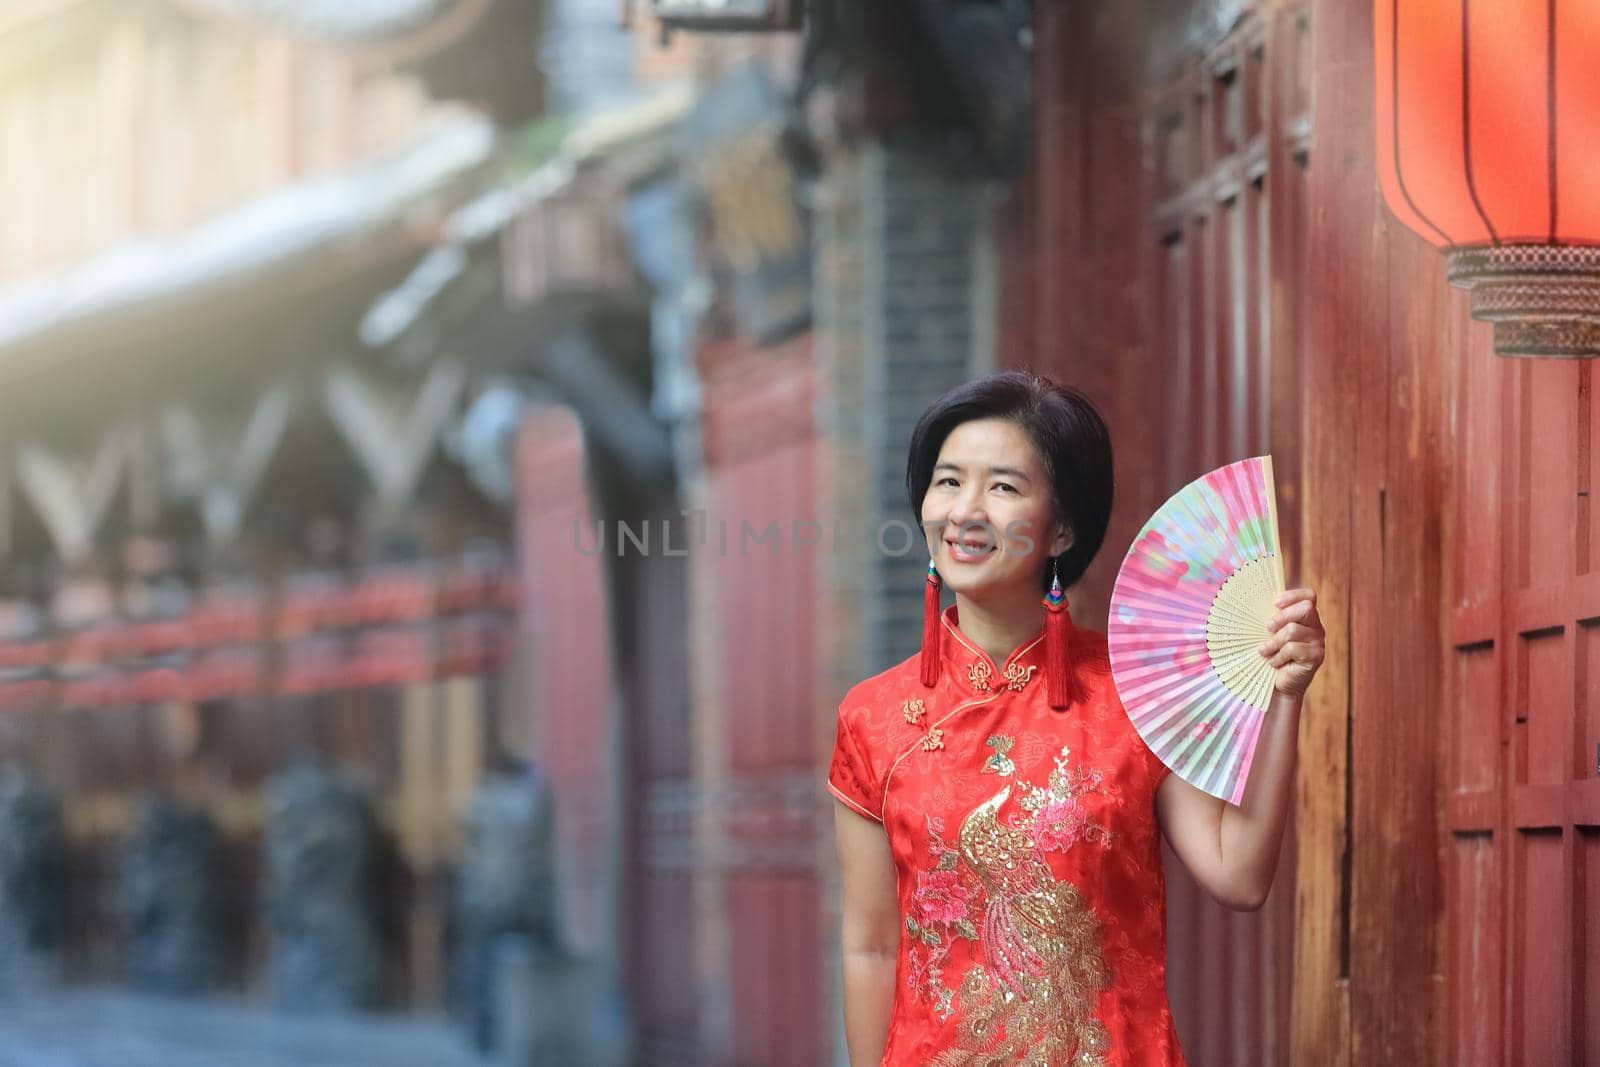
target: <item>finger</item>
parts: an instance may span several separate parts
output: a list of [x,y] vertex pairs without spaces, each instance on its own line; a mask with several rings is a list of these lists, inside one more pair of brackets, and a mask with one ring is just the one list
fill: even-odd
[[1288,642],[1270,659],[1270,665],[1275,668],[1282,667],[1296,661],[1306,648],[1302,642]]
[[1292,663],[1310,666],[1320,666],[1323,656],[1323,651],[1320,644],[1312,642],[1295,641],[1286,643],[1270,660],[1272,666],[1279,667]]
[[1274,636],[1275,650],[1290,642],[1307,642],[1315,639],[1320,636],[1319,632],[1300,623],[1293,622],[1283,625]]
[[1278,631],[1256,646],[1262,655],[1269,657],[1280,651],[1284,644],[1291,640],[1293,636],[1285,631]]
[[1268,628],[1275,631],[1286,622],[1293,621],[1305,621],[1316,616],[1315,604],[1310,601],[1303,600],[1294,603],[1280,610],[1268,619]]
[[1273,602],[1274,607],[1282,607],[1303,599],[1308,599],[1314,603],[1316,599],[1316,593],[1313,589],[1301,587],[1287,590],[1274,597]]
[[1299,623],[1289,623],[1257,645],[1258,650],[1266,655],[1274,654],[1290,643],[1299,643],[1305,645],[1320,645],[1326,635],[1319,629],[1314,629]]

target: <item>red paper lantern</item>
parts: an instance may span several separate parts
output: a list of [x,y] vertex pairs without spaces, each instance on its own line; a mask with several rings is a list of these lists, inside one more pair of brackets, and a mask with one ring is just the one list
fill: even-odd
[[1496,351],[1505,356],[1593,357],[1600,354],[1600,172],[1594,146],[1600,143],[1600,5],[1590,0],[1375,0],[1377,163],[1385,201],[1400,221],[1449,254],[1447,279],[1472,293],[1472,315],[1495,324]]

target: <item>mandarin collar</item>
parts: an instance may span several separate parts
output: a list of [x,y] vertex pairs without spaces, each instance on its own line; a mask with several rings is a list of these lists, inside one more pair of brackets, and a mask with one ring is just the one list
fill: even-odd
[[941,612],[940,641],[943,672],[959,692],[973,696],[985,696],[996,692],[1025,690],[1045,687],[1045,629],[1042,618],[1038,632],[1019,645],[998,665],[974,642],[959,630],[957,604],[952,604]]

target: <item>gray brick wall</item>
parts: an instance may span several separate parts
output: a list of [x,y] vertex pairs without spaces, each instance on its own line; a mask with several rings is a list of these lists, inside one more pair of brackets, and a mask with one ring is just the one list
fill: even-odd
[[[819,513],[838,523],[843,535],[836,549],[824,554],[819,574],[823,671],[820,690],[829,701],[819,716],[818,747],[832,747],[834,703],[851,684],[911,655],[919,645],[926,552],[905,498],[903,479],[909,435],[925,406],[945,389],[993,365],[994,264],[988,223],[995,194],[980,180],[954,174],[937,152],[909,146],[870,145],[831,154],[815,214],[815,346],[824,384],[815,414],[823,441],[819,469]],[[839,994],[836,885],[829,881],[824,896],[825,1023],[836,1033],[836,1062],[846,1064]],[[879,551],[875,534],[890,519],[904,524],[886,539],[891,546],[913,545],[899,558]]]
[[[905,499],[903,481],[907,446],[918,416],[939,393],[971,376],[975,338],[989,333],[975,324],[978,312],[989,307],[982,294],[979,247],[987,237],[987,188],[976,178],[954,174],[935,151],[887,145],[867,152],[862,162],[864,190],[862,228],[867,254],[862,298],[867,308],[864,317],[862,435],[870,470],[878,521],[916,521]],[[863,602],[867,674],[913,654],[920,640],[924,572],[928,559],[918,531],[915,547],[901,557],[870,550],[870,574]],[[896,547],[905,543],[897,533],[889,542]]]
[[[834,691],[911,655],[920,640],[922,583],[927,557],[902,487],[907,447],[918,416],[940,392],[993,365],[994,266],[989,223],[995,196],[983,180],[954,172],[937,150],[903,145],[870,145],[833,156],[816,217],[816,341],[826,383],[816,414],[831,453],[822,474],[823,512],[836,518],[849,534],[823,575],[832,603],[825,647],[831,666],[825,691]],[[878,548],[879,530],[889,551]]]

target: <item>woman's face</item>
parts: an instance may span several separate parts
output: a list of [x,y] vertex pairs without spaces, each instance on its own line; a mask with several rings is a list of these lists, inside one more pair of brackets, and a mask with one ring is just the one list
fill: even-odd
[[920,512],[930,554],[945,584],[958,594],[979,601],[1005,595],[1038,595],[1041,572],[1051,557],[1067,550],[1072,540],[1055,516],[1052,495],[1041,458],[1023,428],[1007,418],[983,418],[959,424],[948,435],[941,448]]

